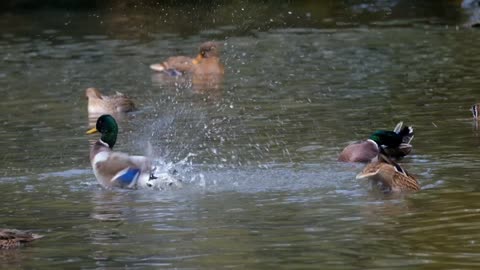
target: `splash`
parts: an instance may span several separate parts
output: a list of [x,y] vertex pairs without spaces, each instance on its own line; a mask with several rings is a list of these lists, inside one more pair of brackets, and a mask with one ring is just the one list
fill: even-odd
[[182,188],[185,180],[186,173],[190,171],[192,167],[192,161],[191,157],[197,156],[193,153],[188,153],[186,157],[176,163],[172,162],[168,162],[161,158],[157,158],[153,159],[153,163],[154,169],[152,173],[152,177],[144,183],[139,183],[139,187],[148,189],[161,190]]

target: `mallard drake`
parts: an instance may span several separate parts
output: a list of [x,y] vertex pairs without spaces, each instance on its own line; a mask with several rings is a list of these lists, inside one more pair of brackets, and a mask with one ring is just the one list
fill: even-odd
[[402,128],[403,123],[401,121],[396,127],[394,131],[380,130],[375,131],[367,140],[353,143],[343,149],[338,158],[339,161],[348,162],[362,162],[366,163],[377,157],[380,152],[380,147],[383,147],[388,156],[396,157],[400,157],[409,153],[412,147],[409,143],[413,137],[413,127],[407,126]]
[[375,185],[379,186],[382,191],[386,193],[395,192],[416,191],[420,190],[420,185],[414,176],[409,173],[398,164],[382,153],[380,153],[375,160],[365,166],[362,172],[357,175],[355,179],[365,179],[371,181]]
[[30,232],[23,231],[12,229],[0,229],[0,249],[14,249],[19,247],[25,244],[35,240],[43,237],[42,235],[34,234]]
[[88,100],[88,113],[92,115],[113,114],[130,112],[135,110],[135,106],[132,100],[127,96],[117,91],[115,95],[107,96],[102,95],[98,89],[94,88],[87,88],[85,92]]
[[150,68],[155,71],[162,72],[169,75],[174,76],[190,73],[195,76],[210,75],[215,74],[220,75],[224,75],[224,68],[220,61],[219,51],[217,43],[210,41],[201,44],[198,55],[194,58],[183,56],[178,56],[170,57],[162,63],[150,65]]
[[96,127],[87,131],[87,134],[92,134],[97,132],[101,132],[101,138],[92,145],[90,153],[90,161],[95,175],[99,183],[106,188],[111,188],[116,187],[134,189],[141,186],[149,186],[148,181],[155,178],[152,173],[154,169],[149,158],[142,156],[131,156],[125,153],[118,152],[114,152],[113,148],[116,142],[118,131],[118,126],[114,118],[110,115],[101,115],[96,122]]

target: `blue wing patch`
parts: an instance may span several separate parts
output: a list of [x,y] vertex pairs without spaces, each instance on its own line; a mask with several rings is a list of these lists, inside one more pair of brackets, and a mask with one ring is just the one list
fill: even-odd
[[130,186],[134,185],[139,176],[141,172],[140,169],[136,168],[127,168],[118,175],[115,179],[117,181],[123,186]]
[[170,76],[174,77],[182,75],[183,74],[179,71],[175,69],[166,69],[168,70],[164,70],[166,71],[164,72]]

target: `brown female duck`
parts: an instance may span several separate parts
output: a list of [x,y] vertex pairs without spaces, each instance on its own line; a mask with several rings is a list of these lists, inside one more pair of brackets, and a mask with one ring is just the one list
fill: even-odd
[[35,234],[28,232],[12,229],[0,229],[0,249],[13,249],[21,247],[23,245],[43,237],[43,236],[36,234]]
[[362,172],[357,175],[355,179],[363,179],[371,181],[373,185],[379,186],[382,191],[386,193],[416,191],[420,190],[420,186],[415,177],[409,173],[399,165],[383,154],[379,154],[376,160],[366,165]]
[[132,100],[127,96],[119,92],[114,95],[108,96],[102,95],[98,89],[94,88],[87,88],[85,92],[88,100],[88,112],[90,115],[113,114],[130,112],[135,110],[135,106]]
[[224,75],[224,68],[220,60],[219,48],[216,42],[209,41],[201,44],[198,55],[194,58],[183,56],[176,56],[167,58],[167,60],[161,63],[150,65],[150,68],[155,71],[162,72],[172,76],[176,76],[188,73],[198,76],[215,74],[216,75]]

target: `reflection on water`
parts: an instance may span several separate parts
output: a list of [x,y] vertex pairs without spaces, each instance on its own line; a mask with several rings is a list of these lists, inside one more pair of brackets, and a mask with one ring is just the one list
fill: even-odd
[[218,101],[222,98],[223,94],[223,82],[224,78],[223,75],[210,74],[208,75],[198,76],[192,75],[194,76],[185,75],[187,76],[178,76],[174,77],[166,74],[160,73],[155,73],[151,76],[152,84],[158,87],[165,87],[175,89],[174,91],[190,91],[197,94],[201,94],[201,97],[209,100]]
[[[313,1],[211,4],[209,9],[195,4],[142,5],[117,5],[64,12],[63,8],[19,11],[12,7],[0,17],[0,53],[5,64],[0,70],[1,118],[0,138],[1,158],[0,183],[3,191],[0,209],[2,227],[32,230],[46,236],[29,247],[0,256],[4,268],[147,268],[156,267],[205,269],[233,267],[250,269],[297,268],[359,269],[426,268],[438,269],[475,268],[479,263],[478,208],[478,149],[480,138],[468,108],[478,100],[478,66],[480,59],[478,31],[463,26],[470,13],[457,1],[420,2],[407,0],[374,1]],[[134,97],[139,110],[117,118],[120,130],[115,150],[146,156],[149,142],[162,173],[175,173],[183,182],[181,188],[135,191],[107,191],[98,186],[88,161],[89,139],[84,133],[97,119],[88,117],[84,90],[93,85],[102,89],[117,89]],[[423,190],[414,194],[388,195],[374,193],[354,178],[364,165],[336,163],[338,153],[351,141],[364,139],[375,129],[391,129],[399,120],[413,125],[416,132],[412,153],[401,164],[418,177]],[[167,77],[152,72],[148,65],[172,55],[190,55],[207,39],[224,43],[221,59],[225,66],[225,76],[211,86],[189,77]]]

